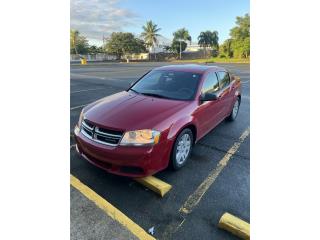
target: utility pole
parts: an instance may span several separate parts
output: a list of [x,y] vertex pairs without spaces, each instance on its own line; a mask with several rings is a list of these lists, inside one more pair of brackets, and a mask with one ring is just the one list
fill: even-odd
[[181,59],[181,40],[180,42],[180,61]]
[[184,40],[182,39],[176,39],[179,41],[180,45],[180,60],[182,59],[181,52],[182,52],[181,49],[182,51],[181,46],[181,42]]

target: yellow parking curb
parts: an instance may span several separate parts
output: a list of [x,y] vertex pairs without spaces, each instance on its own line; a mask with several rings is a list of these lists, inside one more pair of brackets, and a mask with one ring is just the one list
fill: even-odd
[[145,240],[155,240],[155,238],[150,235],[143,229],[124,214],[119,210],[107,201],[92,190],[75,177],[71,175],[70,178],[71,185],[78,190],[86,197],[93,202],[101,209],[113,219],[117,221],[136,236],[138,239]]
[[140,178],[135,178],[134,180],[138,182],[148,188],[160,195],[162,198],[172,187],[170,184],[166,183],[159,179],[152,176],[146,176],[148,177]]
[[243,239],[250,239],[250,224],[244,221],[239,218],[232,215],[228,213],[224,213],[220,219],[218,226],[219,227],[226,230]]

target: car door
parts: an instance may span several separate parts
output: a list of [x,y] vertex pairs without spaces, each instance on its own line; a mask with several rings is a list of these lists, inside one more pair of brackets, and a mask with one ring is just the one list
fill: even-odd
[[[203,136],[216,126],[219,122],[220,117],[221,113],[221,104],[219,99],[211,101],[199,101],[199,105],[197,111],[197,116],[199,123],[199,128],[198,133],[200,138]],[[208,93],[212,93],[219,92],[220,89],[219,84],[218,78],[215,72],[209,72],[205,77],[205,78],[202,85],[201,91],[201,95],[202,95],[208,92]]]
[[228,72],[224,71],[218,71],[217,74],[219,80],[220,94],[220,99],[222,111],[222,113],[220,117],[223,119],[229,114],[230,106],[232,102],[232,97],[233,97],[231,89],[230,81],[230,77]]

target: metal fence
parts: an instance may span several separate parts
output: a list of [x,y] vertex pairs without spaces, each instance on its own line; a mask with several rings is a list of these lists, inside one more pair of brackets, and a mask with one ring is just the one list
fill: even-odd
[[72,54],[70,56],[70,61],[73,62],[79,62],[81,59],[81,57],[85,57],[87,60],[88,61],[113,61],[117,59],[118,58],[114,55],[110,55],[105,53],[98,53],[96,54],[86,54],[82,55]]
[[[120,59],[124,61],[128,59],[131,61],[149,61],[147,60],[156,61],[166,61],[170,60],[179,59],[179,54],[177,53],[161,52],[155,54],[153,53],[148,54],[148,53],[133,54],[124,56]],[[70,57],[70,61],[73,62],[80,62],[81,58],[85,58],[89,62],[94,62],[113,61],[118,60],[116,55],[112,55],[105,53],[98,53],[96,54],[85,54],[81,55],[71,54]],[[182,59],[187,60],[189,60],[203,58],[211,56],[217,56],[218,52],[210,49],[205,53],[203,49],[200,50],[187,52],[189,51],[182,52]]]

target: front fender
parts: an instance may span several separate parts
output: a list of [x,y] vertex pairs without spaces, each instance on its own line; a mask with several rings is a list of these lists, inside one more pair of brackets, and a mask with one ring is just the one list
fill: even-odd
[[[169,131],[168,136],[167,138],[172,141],[175,140],[176,137],[182,129],[189,125],[194,125],[197,129],[197,124],[195,122],[193,117],[192,116],[188,116],[183,118],[182,118],[172,124]],[[196,139],[196,136],[195,137]]]

